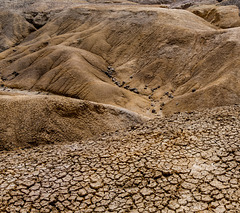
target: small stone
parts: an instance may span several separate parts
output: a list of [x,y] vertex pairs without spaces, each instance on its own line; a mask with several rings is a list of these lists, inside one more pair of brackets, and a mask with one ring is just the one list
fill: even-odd
[[139,213],[139,211],[135,209],[133,210],[131,210],[130,213]]
[[185,199],[179,199],[178,202],[181,206],[183,206],[187,205],[188,201]]
[[63,180],[63,181],[68,182],[72,180],[72,177],[69,175],[68,175],[64,177]]
[[192,190],[196,188],[196,185],[191,183],[185,182],[183,184],[182,182],[182,186],[185,190],[186,189]]
[[119,203],[115,201],[116,202],[112,202],[109,206],[109,210],[112,211],[116,210],[119,206]]
[[135,187],[137,188],[127,188],[126,190],[129,194],[133,195],[131,194],[137,194],[139,190],[139,188]]
[[156,111],[155,109],[154,109],[152,109],[152,113],[154,113],[155,115]]
[[30,190],[31,190],[35,191],[39,189],[41,185],[38,183],[37,183],[31,187]]
[[202,201],[207,202],[211,202],[213,199],[208,195],[202,195]]

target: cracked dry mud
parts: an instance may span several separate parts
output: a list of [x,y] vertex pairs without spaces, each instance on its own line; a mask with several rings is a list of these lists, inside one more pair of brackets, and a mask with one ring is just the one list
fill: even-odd
[[130,128],[126,131],[120,131],[89,140],[62,145],[44,146],[28,149],[0,153],[0,212],[146,212],[238,212],[240,207],[240,144],[239,138],[240,134],[240,106],[232,106],[213,109],[200,112],[195,112],[176,114],[170,117],[153,119],[142,125]]

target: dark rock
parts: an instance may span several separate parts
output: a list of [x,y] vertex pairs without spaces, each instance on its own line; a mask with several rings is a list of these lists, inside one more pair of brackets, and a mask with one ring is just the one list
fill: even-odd
[[152,109],[152,113],[156,113],[156,110],[154,109]]
[[116,81],[115,84],[119,87],[123,86],[121,85],[120,82]]
[[110,73],[107,71],[103,71],[110,79],[112,77]]
[[1,79],[2,81],[6,81],[7,79],[7,78],[2,76]]
[[121,85],[120,86],[120,87],[124,86],[126,82],[124,80]]
[[130,91],[131,91],[138,94],[139,93],[137,89],[138,88],[131,88]]
[[15,71],[11,74],[15,76],[15,77],[19,75],[19,73],[18,73]]

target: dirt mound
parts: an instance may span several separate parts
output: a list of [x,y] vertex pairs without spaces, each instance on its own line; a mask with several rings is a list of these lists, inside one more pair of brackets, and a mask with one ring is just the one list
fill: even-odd
[[163,4],[167,6],[167,5],[172,8],[181,9],[185,9],[189,7],[194,5],[211,4],[215,4],[218,2],[215,0],[128,0],[139,4],[153,5],[156,4],[160,5]]
[[49,96],[39,95],[41,96],[32,95],[28,96],[24,95],[12,96],[2,95],[0,98],[0,150],[7,150],[35,146],[41,144],[54,144],[84,139],[95,136],[104,132],[114,131],[142,122],[144,119],[138,115],[123,109],[111,107],[112,106],[102,105],[90,102],[55,96]]
[[[17,9],[19,13],[28,10],[23,16],[39,29],[29,35],[20,43],[0,53],[0,212],[196,212],[237,212],[240,208],[239,204],[240,194],[239,186],[240,174],[239,164],[240,158],[239,145],[240,127],[240,103],[240,27],[222,29],[189,11],[164,8],[158,5],[141,5],[122,0],[90,0],[86,1],[76,0],[37,1],[31,0],[4,0],[5,4]],[[190,7],[192,1],[176,1],[181,8]],[[233,105],[196,112],[192,110],[210,108],[225,105]],[[157,118],[151,120],[141,115],[151,115]],[[12,34],[4,33],[11,40]],[[57,11],[45,11],[48,7]],[[75,6],[64,10],[64,6]],[[19,31],[13,29],[13,34]],[[37,12],[31,13],[32,8]]]

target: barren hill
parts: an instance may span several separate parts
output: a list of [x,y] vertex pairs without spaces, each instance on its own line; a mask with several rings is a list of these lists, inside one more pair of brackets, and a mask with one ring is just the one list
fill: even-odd
[[90,4],[69,9],[59,13],[40,29],[31,34],[19,45],[0,54],[0,74],[4,85],[10,87],[44,91],[48,91],[57,94],[123,107],[146,115],[152,111],[161,114],[217,106],[238,104],[240,99],[239,76],[239,28],[221,29],[188,11],[167,9],[156,6],[122,5],[113,6]]

